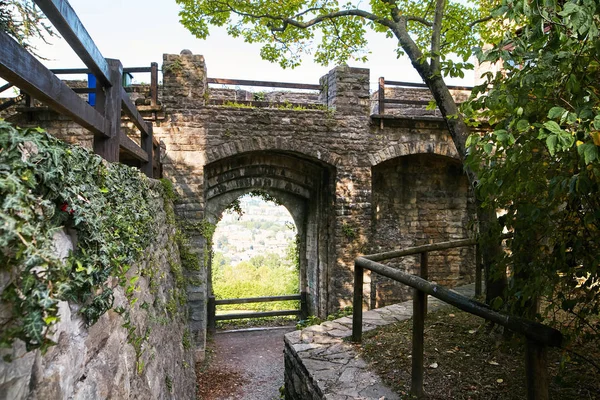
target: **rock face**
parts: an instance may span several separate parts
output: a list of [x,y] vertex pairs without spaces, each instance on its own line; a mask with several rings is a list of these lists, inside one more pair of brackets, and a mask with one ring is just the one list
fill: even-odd
[[[184,51],[180,54],[165,54],[163,61],[163,85],[159,92],[162,111],[140,111],[154,124],[154,135],[163,142],[165,151],[162,155],[164,176],[173,181],[181,200],[175,205],[176,213],[193,228],[217,222],[222,212],[233,200],[253,190],[261,190],[277,198],[294,216],[299,234],[301,292],[306,292],[309,312],[321,316],[352,303],[353,260],[359,255],[448,240],[469,237],[468,222],[472,214],[468,185],[451,138],[442,119],[425,110],[400,106],[384,118],[371,115],[376,99],[371,98],[369,70],[344,66],[335,68],[320,79],[320,91],[304,95],[294,93],[256,94],[208,85],[205,57]],[[187,271],[190,324],[196,345],[202,351],[205,341],[207,296],[211,293],[209,243],[197,228],[189,243],[204,264],[198,271]],[[471,282],[474,269],[474,253],[470,250],[438,252],[430,259],[429,268],[431,277],[451,286]],[[364,295],[366,308],[406,299],[407,291],[395,284],[365,276]],[[91,143],[92,135],[45,111],[34,117],[33,124],[40,124],[59,137]],[[422,90],[396,89],[385,96],[396,99],[426,100],[431,96]],[[308,101],[311,107],[294,108],[276,101]],[[397,267],[409,270],[417,268],[418,260],[407,258]],[[253,107],[238,102],[257,98],[269,107]],[[211,105],[211,100],[219,100],[225,105]],[[322,106],[315,110],[314,103]]]
[[[174,263],[180,263],[178,248],[174,243],[175,228],[167,222],[163,200],[158,191],[158,182],[154,181],[154,208],[158,211],[156,216],[157,236],[146,251],[143,259],[129,270],[130,277],[139,276],[136,296],[138,300],[127,313],[118,314],[114,309],[106,313],[92,326],[86,327],[77,312],[77,306],[64,302],[59,303],[61,320],[57,325],[53,339],[58,345],[51,347],[44,356],[38,351],[27,352],[22,343],[17,343],[12,349],[0,351],[0,357],[11,355],[12,362],[0,361],[0,398],[13,400],[28,399],[79,399],[83,400],[108,399],[195,399],[194,357],[186,307],[172,299],[177,289],[171,271]],[[55,235],[57,253],[65,257],[72,247],[71,238],[62,231]],[[129,309],[122,287],[115,284],[115,307],[124,306]]]

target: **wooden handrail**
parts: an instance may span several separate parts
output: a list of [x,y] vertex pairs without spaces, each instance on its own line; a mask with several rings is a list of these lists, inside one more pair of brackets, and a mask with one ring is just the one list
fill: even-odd
[[94,74],[103,86],[110,87],[110,69],[107,62],[104,58],[68,1],[64,0],[34,0],[49,20],[56,28],[61,35],[75,51],[84,63]]
[[[93,72],[87,68],[56,68],[49,70],[56,75],[67,74],[89,74]],[[152,73],[152,67],[124,67],[123,70],[124,73]]]
[[12,83],[8,83],[6,84],[1,87],[0,88],[0,93],[1,93],[9,89],[14,86]]
[[[417,105],[420,106],[427,105],[431,102],[427,100],[416,100],[394,99],[385,99],[385,88],[386,84],[389,86],[403,87],[428,89],[427,85],[420,83],[397,81],[386,81],[384,77],[380,77],[378,83],[377,101],[378,105],[378,112],[377,114],[381,116],[385,114],[385,104]],[[447,88],[451,90],[464,90],[471,91],[473,87],[447,85]],[[383,129],[383,120],[380,120],[381,126]]]
[[247,86],[270,87],[279,88],[298,89],[317,90],[321,90],[321,86],[314,84],[289,83],[279,82],[265,81],[243,80],[232,79],[214,78],[207,78],[207,84],[221,84],[230,85]]
[[125,91],[125,89],[121,86],[121,97],[123,110],[127,116],[129,116],[132,121],[137,128],[142,132],[142,135],[148,135],[148,124],[143,118],[139,112],[129,96]]
[[57,111],[68,116],[87,129],[100,136],[106,136],[105,129],[106,119],[95,110],[75,93],[63,82],[53,74],[33,56],[22,48],[17,42],[5,33],[0,30],[0,76],[35,98],[44,102]]
[[[24,94],[27,107],[31,107],[32,98],[38,99],[56,111],[68,117],[94,134],[94,151],[108,161],[120,161],[120,149],[141,163],[141,170],[149,176],[153,176],[155,159],[154,150],[159,147],[158,143],[153,137],[151,124],[146,123],[122,86],[122,73],[151,72],[151,91],[152,105],[157,106],[158,86],[158,63],[152,63],[150,67],[124,68],[119,60],[105,59],[98,49],[67,0],[34,0],[58,31],[62,35],[88,68],[49,70],[5,33],[0,31],[0,76],[10,82],[0,88],[0,93],[15,84]],[[99,85],[95,88],[70,88],[55,75],[71,73],[93,73]],[[120,131],[121,117],[122,110],[130,117],[134,124],[141,132],[141,143],[137,144]],[[95,108],[79,97],[77,93],[91,93],[96,92],[96,103]],[[9,100],[3,104],[4,109],[14,104],[17,100]]]
[[354,262],[362,268],[367,269],[394,280],[402,283],[439,299],[449,304],[462,310],[503,326],[515,332],[549,346],[556,347],[561,347],[562,334],[555,329],[539,323],[514,316],[507,315],[493,310],[486,304],[478,302],[442,286],[430,282],[422,278],[367,259],[359,256]]
[[[427,280],[428,260],[428,252],[475,245],[476,239],[465,239],[455,241],[419,246],[406,249],[369,255],[356,258],[354,266],[354,283],[352,341],[361,342],[362,330],[363,275],[366,269],[415,288],[413,300],[413,338],[411,384],[411,395],[422,398],[423,392],[423,367],[424,319],[427,312],[427,294],[437,298],[457,308],[503,326],[512,331],[523,335],[528,339],[526,348],[528,400],[548,400],[547,347],[558,347],[562,345],[563,335],[557,330],[545,325],[516,316],[512,316],[492,310],[488,305],[476,301]],[[375,262],[415,254],[421,254],[420,277]],[[478,269],[480,253],[477,249],[476,264]],[[504,234],[503,238],[510,237],[510,234]]]
[[247,298],[225,299],[215,299],[215,305],[245,304],[250,303],[266,302],[287,301],[297,301],[301,300],[301,294],[296,294],[292,295],[271,296],[259,297]]
[[[301,292],[300,294],[274,296],[268,296],[248,298],[224,299],[216,300],[213,295],[208,297],[207,318],[207,322],[208,330],[212,332],[216,331],[216,321],[225,320],[247,318],[255,318],[279,316],[296,315],[303,319],[308,316],[307,299],[307,292]],[[266,312],[253,312],[230,314],[216,315],[216,306],[221,305],[242,304],[268,302],[276,302],[278,301],[300,301],[300,308],[295,310],[270,311]]]
[[[385,84],[392,86],[410,87],[417,88],[428,88],[426,84],[422,83],[407,82],[401,81],[387,81],[386,79]],[[464,86],[447,85],[447,88],[451,90],[466,90],[470,91],[474,89],[472,88],[474,87]]]

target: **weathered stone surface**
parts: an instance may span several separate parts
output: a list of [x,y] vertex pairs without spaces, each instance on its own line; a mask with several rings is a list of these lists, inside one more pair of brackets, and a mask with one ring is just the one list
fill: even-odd
[[[0,398],[13,400],[22,399],[71,399],[92,400],[99,399],[195,399],[194,350],[184,345],[184,335],[188,328],[187,310],[182,305],[169,316],[165,307],[175,287],[169,263],[180,263],[178,250],[173,240],[174,229],[166,220],[162,199],[157,192],[154,197],[156,216],[157,235],[138,264],[132,267],[128,274],[140,276],[136,296],[138,300],[130,312],[129,321],[135,328],[136,335],[141,336],[149,329],[148,340],[142,340],[137,354],[132,344],[134,339],[123,326],[125,318],[112,310],[107,312],[91,327],[87,328],[77,312],[78,306],[64,302],[59,303],[60,322],[56,326],[52,339],[57,343],[43,357],[39,351],[26,352],[23,343],[16,343],[13,348],[0,351]],[[60,231],[55,236],[55,246],[58,254],[63,258],[72,247],[69,236]],[[114,306],[128,306],[122,288],[116,285]],[[13,361],[9,363],[1,359],[10,354]]]

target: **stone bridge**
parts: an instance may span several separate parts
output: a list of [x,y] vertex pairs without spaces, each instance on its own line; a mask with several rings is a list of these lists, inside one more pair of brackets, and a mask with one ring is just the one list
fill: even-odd
[[[396,115],[383,117],[372,113],[369,69],[337,67],[321,78],[319,94],[278,93],[267,95],[280,101],[277,106],[249,107],[236,101],[249,94],[238,90],[209,88],[204,57],[185,51],[178,55],[165,55],[159,108],[144,105],[143,90],[137,94],[139,109],[154,125],[154,133],[163,143],[163,175],[173,181],[180,196],[175,211],[187,225],[195,248],[206,264],[198,271],[187,271],[191,326],[200,351],[204,350],[206,325],[206,303],[210,290],[210,244],[200,228],[207,222],[216,223],[224,210],[232,201],[253,190],[261,190],[276,197],[293,215],[300,237],[300,290],[306,292],[310,312],[321,316],[351,303],[353,260],[359,255],[426,243],[467,237],[473,212],[469,188],[454,146],[441,118],[423,108],[399,108]],[[449,286],[471,282],[474,277],[474,253],[467,248],[436,253],[430,260],[430,279]],[[92,135],[73,123],[45,110],[37,114],[32,122],[69,141],[75,141],[91,147]],[[364,290],[369,309],[407,299],[408,291],[381,278],[366,276]],[[425,90],[406,89],[388,94],[398,98],[423,98],[429,96]],[[418,267],[418,260],[408,257],[395,263],[399,267],[412,272]],[[319,105],[308,107],[291,107],[281,100],[304,101]]]

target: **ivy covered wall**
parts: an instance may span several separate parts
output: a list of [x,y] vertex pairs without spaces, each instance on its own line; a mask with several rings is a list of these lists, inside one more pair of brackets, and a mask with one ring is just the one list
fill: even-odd
[[179,250],[185,241],[175,222],[170,185],[144,178],[137,170],[118,164],[108,164],[82,147],[68,145],[38,130],[18,130],[0,119],[0,392],[9,399],[45,398],[104,399],[108,398],[181,399],[195,398],[194,360],[192,337],[188,325],[188,312],[184,273]]

